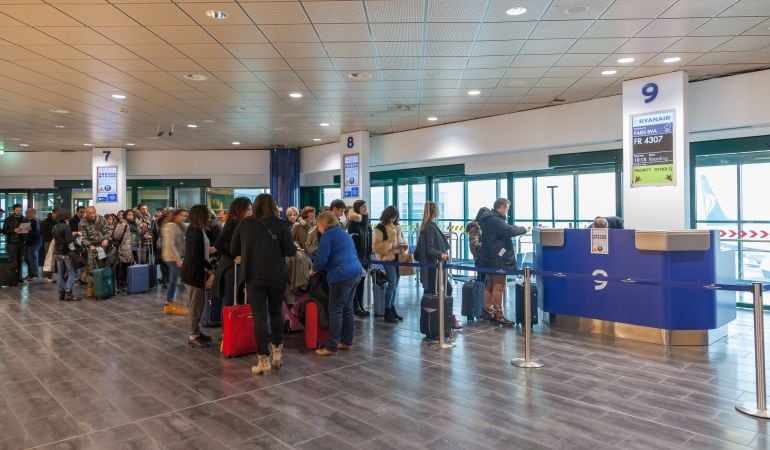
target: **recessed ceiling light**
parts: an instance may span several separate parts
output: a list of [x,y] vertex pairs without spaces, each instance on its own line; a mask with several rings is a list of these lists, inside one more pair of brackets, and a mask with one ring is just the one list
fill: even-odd
[[211,119],[204,119],[203,122],[208,124],[213,123],[215,123],[215,121]]
[[29,144],[24,143],[20,143],[22,144],[19,144],[19,146],[24,147],[29,147]]
[[237,145],[235,146],[242,144],[238,141],[234,141],[233,140],[232,145]]
[[474,96],[480,95],[481,91],[477,90],[471,90],[467,92],[467,95]]
[[225,20],[229,18],[229,14],[227,12],[219,10],[207,10],[206,12],[206,16],[213,19],[218,20]]
[[199,126],[195,124],[187,124],[187,127],[190,128],[196,128]]
[[243,112],[256,112],[256,109],[252,107],[237,107],[238,111]]
[[565,13],[570,15],[579,14],[587,12],[590,8],[586,5],[574,5],[565,9]]
[[301,98],[303,97],[303,93],[293,92],[289,94],[290,97],[295,98]]
[[600,73],[603,75],[612,75],[617,74],[617,70],[605,70]]
[[665,63],[673,63],[681,61],[681,57],[668,57],[670,58],[666,58],[662,61]]
[[323,123],[318,124],[322,127],[329,127],[330,125],[331,124],[325,122]]
[[439,119],[436,117],[428,117],[427,120],[430,121],[436,121]]
[[4,155],[4,150],[2,149],[0,149],[0,156]]
[[13,137],[14,138],[8,138],[8,140],[13,141],[19,141],[20,139],[21,138],[17,138]]
[[372,74],[367,72],[353,72],[348,74],[348,78],[350,79],[359,80],[371,79],[372,78]]
[[94,144],[87,143],[82,144],[85,146],[89,146],[89,147],[93,145]]
[[625,64],[630,63],[635,61],[635,58],[631,57],[625,57],[617,60],[618,63]]
[[135,144],[133,143],[126,143],[126,146],[135,146]]
[[190,73],[188,74],[183,75],[184,79],[192,81],[203,81],[207,80],[207,77],[203,75],[199,74],[197,74]]
[[68,114],[69,112],[68,110],[64,109],[49,109],[50,112],[60,114]]
[[318,142],[322,141],[321,140],[320,138],[313,138],[313,141]]
[[513,7],[515,8],[511,8],[506,11],[506,14],[512,16],[516,16],[524,14],[528,11],[525,7]]
[[56,125],[53,127],[61,129],[65,128],[65,126],[63,125]]
[[125,95],[119,94],[112,94],[112,98],[117,99],[125,99],[126,97]]

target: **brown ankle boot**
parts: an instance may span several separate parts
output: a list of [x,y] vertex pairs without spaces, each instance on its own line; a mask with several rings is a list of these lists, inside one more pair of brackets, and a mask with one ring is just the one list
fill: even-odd
[[87,297],[89,300],[93,300],[95,299],[94,294],[94,289],[93,285],[88,285],[87,288]]

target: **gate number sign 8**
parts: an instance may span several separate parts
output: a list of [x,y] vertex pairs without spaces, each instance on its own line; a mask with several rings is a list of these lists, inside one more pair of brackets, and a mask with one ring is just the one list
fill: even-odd
[[354,138],[351,136],[347,138],[347,148],[349,148],[349,149],[354,147]]
[[655,100],[657,96],[659,91],[657,83],[646,83],[642,88],[641,93],[646,97],[644,101],[646,103],[650,103]]

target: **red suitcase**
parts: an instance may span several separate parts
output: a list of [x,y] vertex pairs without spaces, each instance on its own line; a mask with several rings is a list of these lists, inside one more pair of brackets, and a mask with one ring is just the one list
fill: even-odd
[[315,349],[323,347],[328,339],[328,329],[323,329],[320,324],[318,309],[318,305],[315,301],[309,300],[306,305],[305,330],[305,342],[308,349]]
[[[222,319],[223,332],[222,330],[221,352],[227,357],[234,357],[258,352],[254,332],[254,326],[251,309],[246,298],[246,304],[240,305],[228,306],[223,308]],[[236,264],[234,277],[236,286],[235,292],[237,292],[237,278],[238,268]]]

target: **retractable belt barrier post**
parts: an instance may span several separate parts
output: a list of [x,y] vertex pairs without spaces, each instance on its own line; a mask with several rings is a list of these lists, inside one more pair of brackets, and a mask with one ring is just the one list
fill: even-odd
[[532,360],[531,355],[531,330],[532,332],[531,307],[530,301],[531,299],[531,268],[526,267],[523,269],[524,275],[524,324],[524,339],[525,353],[524,358],[516,358],[511,360],[511,364],[517,367],[524,368],[538,368],[543,367],[544,364],[537,360]]
[[452,348],[456,345],[451,342],[447,342],[446,335],[446,313],[445,309],[446,289],[447,278],[445,276],[445,265],[443,261],[437,261],[436,268],[437,278],[436,282],[438,298],[439,328],[439,349],[445,349]]
[[766,407],[766,388],[765,365],[764,332],[763,291],[761,283],[752,283],[753,302],[755,352],[756,392],[756,403],[745,403],[736,405],[736,409],[740,412],[758,418],[769,419],[770,415]]

